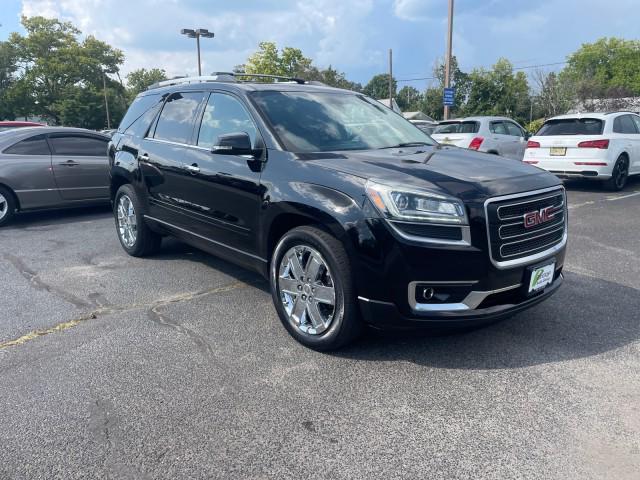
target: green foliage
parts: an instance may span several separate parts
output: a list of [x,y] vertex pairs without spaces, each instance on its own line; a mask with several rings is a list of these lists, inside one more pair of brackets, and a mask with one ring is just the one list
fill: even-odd
[[396,99],[398,105],[402,111],[416,111],[420,110],[422,101],[422,95],[415,87],[409,86],[405,86],[398,91]]
[[130,72],[126,77],[128,94],[131,100],[139,93],[145,90],[153,84],[167,79],[166,73],[164,69],[153,68],[148,70],[144,68],[142,68]]
[[[103,82],[107,85],[107,95],[124,96],[124,87],[119,83],[109,78],[106,74],[118,74],[125,57],[122,52],[91,36],[80,42],[78,38],[80,31],[70,23],[42,17],[22,17],[22,23],[27,35],[12,33],[7,43],[15,53],[15,67],[19,77],[7,93],[12,100],[13,114],[18,113],[22,116],[37,115],[50,119],[53,123],[96,128],[103,128],[106,124],[106,113],[104,107],[98,107],[98,98],[104,95]],[[123,113],[123,101],[113,101],[112,121],[116,124]]]
[[524,126],[527,131],[533,134],[535,134],[542,126],[545,120],[545,118],[540,118],[532,121],[528,123]]
[[562,79],[574,83],[579,99],[631,96],[640,96],[640,40],[627,40],[616,38],[602,38],[591,44],[583,44],[578,50],[568,57],[568,63],[561,75]]
[[[365,86],[362,91],[364,94],[376,99],[382,99],[389,98],[389,73],[379,74],[374,76]],[[392,90],[394,98],[396,97],[397,81],[392,77]]]

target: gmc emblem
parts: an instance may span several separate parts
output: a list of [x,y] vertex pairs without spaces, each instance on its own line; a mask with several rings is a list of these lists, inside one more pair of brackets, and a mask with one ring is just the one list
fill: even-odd
[[552,220],[555,216],[557,212],[556,207],[552,206],[548,206],[537,211],[529,212],[524,214],[524,227],[528,229]]

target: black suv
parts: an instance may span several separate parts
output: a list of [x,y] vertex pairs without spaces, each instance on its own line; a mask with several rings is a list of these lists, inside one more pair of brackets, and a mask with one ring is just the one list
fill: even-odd
[[173,235],[190,244],[261,273],[269,279],[275,307],[286,329],[300,342],[319,351],[336,348],[353,339],[365,324],[383,327],[473,325],[499,319],[532,306],[552,295],[561,283],[567,233],[565,191],[557,177],[530,165],[487,154],[441,145],[393,111],[364,95],[291,78],[267,82],[265,76],[219,74],[208,77],[187,78],[159,83],[137,96],[110,142],[111,192],[119,240],[130,255],[145,256],[157,250],[164,235]]

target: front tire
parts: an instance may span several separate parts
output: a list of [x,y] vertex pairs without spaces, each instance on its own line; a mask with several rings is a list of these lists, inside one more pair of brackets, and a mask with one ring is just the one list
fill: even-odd
[[131,185],[125,184],[119,188],[116,194],[114,204],[114,213],[117,233],[120,242],[123,248],[130,256],[141,257],[149,255],[155,252],[159,249],[161,242],[161,236],[150,229],[145,222],[142,213],[141,204],[135,191]]
[[0,227],[4,226],[10,222],[15,214],[16,206],[14,197],[11,191],[10,191],[4,187],[0,187]]
[[273,302],[280,318],[287,331],[299,342],[308,347],[320,351],[325,351],[337,349],[347,344],[356,338],[363,329],[356,300],[350,263],[345,249],[341,242],[325,231],[315,227],[304,226],[295,228],[284,235],[277,245],[271,260],[270,271],[270,279]]
[[613,168],[611,178],[605,181],[605,186],[608,190],[613,191],[619,191],[623,190],[626,185],[628,179],[629,167],[629,162],[626,156],[621,155],[617,160]]

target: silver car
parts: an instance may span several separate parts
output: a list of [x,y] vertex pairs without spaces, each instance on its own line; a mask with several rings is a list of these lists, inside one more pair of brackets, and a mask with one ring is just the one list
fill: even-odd
[[437,142],[499,155],[521,161],[523,158],[528,136],[527,132],[515,121],[507,117],[489,116],[476,116],[440,122],[431,135]]
[[0,226],[7,224],[16,212],[41,209],[60,208],[107,203],[109,202],[109,168],[107,154],[108,137],[89,130],[60,127],[30,127],[0,132]]

